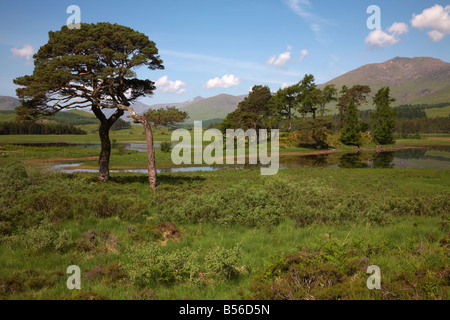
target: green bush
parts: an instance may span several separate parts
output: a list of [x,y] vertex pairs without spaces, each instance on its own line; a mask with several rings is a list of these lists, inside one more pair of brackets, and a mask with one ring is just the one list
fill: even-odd
[[206,254],[205,261],[205,267],[207,271],[209,276],[212,277],[224,280],[228,280],[235,279],[240,274],[239,267],[239,262],[241,258],[240,251],[242,244],[238,244],[233,248],[228,250],[220,247],[217,247]]
[[53,225],[47,221],[43,221],[39,226],[27,229],[22,235],[15,237],[16,243],[24,247],[29,254],[40,254],[46,252],[52,251],[64,253],[73,245],[71,230],[65,230],[57,231]]
[[187,249],[178,250],[168,253],[161,252],[159,246],[153,243],[143,245],[130,249],[128,256],[130,263],[125,268],[132,282],[139,287],[151,286],[157,284],[164,284],[169,285],[189,279],[193,278],[197,270],[193,262],[195,255]]
[[14,162],[6,165],[0,169],[0,191],[2,194],[6,193],[6,196],[13,196],[19,191],[23,189],[31,183],[31,181],[23,164],[19,162]]
[[172,149],[172,146],[170,142],[162,142],[161,145],[161,151],[165,153],[170,153]]
[[188,196],[184,202],[174,201],[165,204],[161,211],[164,218],[185,222],[212,222],[224,225],[244,225],[250,227],[260,227],[277,225],[282,215],[283,207],[281,200],[275,198],[267,191],[244,182],[226,190],[217,190],[210,194],[196,194]]

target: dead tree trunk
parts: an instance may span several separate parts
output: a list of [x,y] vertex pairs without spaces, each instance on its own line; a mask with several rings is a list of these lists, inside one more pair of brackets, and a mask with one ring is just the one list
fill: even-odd
[[157,185],[157,176],[155,160],[155,152],[153,139],[153,135],[150,123],[146,117],[141,115],[137,115],[134,110],[129,106],[120,104],[116,106],[122,110],[122,112],[126,110],[130,113],[130,117],[133,118],[135,123],[141,123],[144,127],[147,145],[148,172],[149,176],[150,189],[155,192]]
[[157,174],[155,160],[155,153],[152,130],[148,120],[144,117],[139,117],[142,119],[138,120],[143,124],[145,132],[146,139],[147,145],[148,165],[148,169],[150,188],[153,191],[155,191],[157,186]]

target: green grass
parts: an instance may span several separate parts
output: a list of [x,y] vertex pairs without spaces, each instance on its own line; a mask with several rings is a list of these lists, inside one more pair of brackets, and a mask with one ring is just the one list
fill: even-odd
[[450,106],[449,106],[442,108],[425,109],[428,118],[447,117],[449,117],[450,115]]
[[13,110],[0,110],[0,122],[8,122],[15,121],[15,111]]
[[[97,182],[97,173],[62,174],[41,171],[59,159],[80,159],[98,156],[99,149],[68,147],[27,147],[3,145],[0,150],[0,299],[248,299],[308,299],[449,299],[449,252],[450,170],[322,169],[318,168],[281,170],[275,177],[261,177],[259,170],[229,170],[206,172],[160,174],[158,191],[150,192],[146,174],[112,173],[112,181],[106,185]],[[157,246],[158,272],[173,273],[183,251],[191,257],[190,276],[185,273],[172,282],[159,280],[142,288],[133,276],[141,271],[131,269],[136,262],[146,264],[143,260],[132,260],[130,252],[142,253],[143,248]],[[134,151],[121,155],[117,149],[113,149],[110,168],[145,167],[147,154]],[[308,294],[290,282],[305,263],[316,272],[310,279],[323,279],[312,283]],[[382,273],[382,291],[369,291],[365,285],[367,267],[373,264],[380,266]],[[82,273],[82,290],[73,292],[66,288],[67,267],[73,264],[80,266]],[[448,135],[428,135],[424,137],[444,139],[440,141],[422,139],[399,141],[397,145],[447,143]],[[157,168],[172,167],[170,153],[164,153],[157,149]],[[221,277],[217,266],[236,272],[230,279]],[[288,153],[310,153],[311,149],[287,148],[280,151]],[[448,156],[444,151],[427,151],[427,156],[439,158]],[[82,161],[86,167],[98,168],[96,158]],[[242,244],[238,258],[230,253],[237,244]],[[86,239],[88,232],[94,230],[96,235],[92,243]],[[160,130],[156,136],[170,137],[167,131]],[[215,266],[207,262],[210,255],[214,256]],[[18,161],[25,163],[25,168],[12,164]],[[77,142],[85,137],[75,136],[71,142]],[[134,127],[129,131],[136,134],[140,127]],[[292,258],[295,264],[286,264]]]
[[[11,158],[0,167],[0,208],[2,212],[0,223],[0,298],[5,299],[89,299],[93,298],[126,299],[228,299],[271,298],[276,292],[267,289],[278,287],[278,300],[291,294],[296,298],[338,299],[449,299],[448,267],[450,170],[316,169],[282,170],[276,177],[261,177],[258,170],[231,170],[208,172],[160,174],[158,191],[150,192],[146,175],[132,174],[113,174],[111,183],[104,185],[96,182],[96,174],[72,174],[43,173],[31,164],[24,173],[22,166],[12,165]],[[129,253],[141,250],[140,245],[157,247],[161,271],[173,272],[173,259],[183,251],[192,255],[196,272],[170,283],[160,280],[143,288],[131,277],[133,262],[146,263],[141,260],[131,260]],[[295,265],[281,271],[279,281],[270,272],[277,270],[287,254],[309,257],[308,263],[315,263],[312,253],[317,253],[324,260],[315,266],[316,279],[328,277],[331,271],[337,274],[339,281],[332,286],[313,282],[309,296],[290,282]],[[78,293],[66,289],[66,268],[73,264],[80,266],[82,274],[82,289]],[[380,266],[382,273],[382,291],[370,291],[365,286],[367,267],[373,264]],[[213,252],[217,256],[213,261],[236,272],[231,279],[219,277],[218,270],[206,261]],[[56,249],[54,237],[65,230],[72,235],[65,242],[67,250]],[[237,245],[241,244],[240,254],[237,260],[226,254]],[[89,155],[90,150],[70,148],[72,154]],[[53,156],[63,150],[43,150],[40,154]],[[95,230],[95,239],[90,242],[86,237],[88,230]],[[50,221],[49,231],[37,228],[44,221]],[[38,243],[48,244],[44,249],[39,249]],[[37,149],[35,154],[28,152],[31,156],[40,157]]]
[[[93,124],[91,125],[79,125],[78,128],[85,130],[89,134],[80,136],[72,135],[0,135],[0,144],[13,143],[49,143],[56,142],[81,144],[86,143],[100,144],[100,141],[98,133],[98,125]],[[122,143],[145,143],[145,136],[143,128],[141,125],[133,125],[132,129],[128,129],[116,131],[110,131],[110,138]],[[154,130],[154,142],[170,141],[171,137],[167,128],[162,128],[160,129]]]

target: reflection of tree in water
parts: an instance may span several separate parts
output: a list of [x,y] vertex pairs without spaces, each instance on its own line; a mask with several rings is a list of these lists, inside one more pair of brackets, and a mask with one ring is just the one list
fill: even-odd
[[361,152],[357,152],[359,153],[349,153],[345,154],[340,157],[340,162],[339,167],[342,168],[368,168],[368,164],[366,162],[363,158]]
[[307,161],[308,165],[315,167],[324,167],[328,165],[328,155],[316,155],[314,156],[307,156],[303,157],[306,163]]
[[393,162],[396,155],[396,152],[379,152],[374,155],[373,160],[373,167],[376,168],[393,168],[394,166]]
[[425,156],[427,150],[425,149],[403,149],[395,152],[395,157],[401,159],[407,160],[408,159],[423,159]]
[[294,165],[302,167],[326,167],[329,163],[329,155],[324,154],[326,155],[317,155],[301,156],[297,156],[283,157],[281,161],[283,164]]

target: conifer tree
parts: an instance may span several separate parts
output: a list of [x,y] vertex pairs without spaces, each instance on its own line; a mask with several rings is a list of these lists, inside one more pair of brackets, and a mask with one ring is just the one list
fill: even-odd
[[362,143],[362,137],[361,130],[359,124],[358,107],[357,109],[356,103],[351,99],[347,111],[347,118],[346,125],[341,132],[341,141],[346,145],[348,145],[360,147]]
[[375,141],[381,145],[386,145],[395,143],[394,137],[394,133],[396,122],[397,110],[390,105],[396,100],[390,97],[390,87],[384,87],[379,90],[373,99],[376,109],[374,113],[372,113],[373,125],[373,134]]

